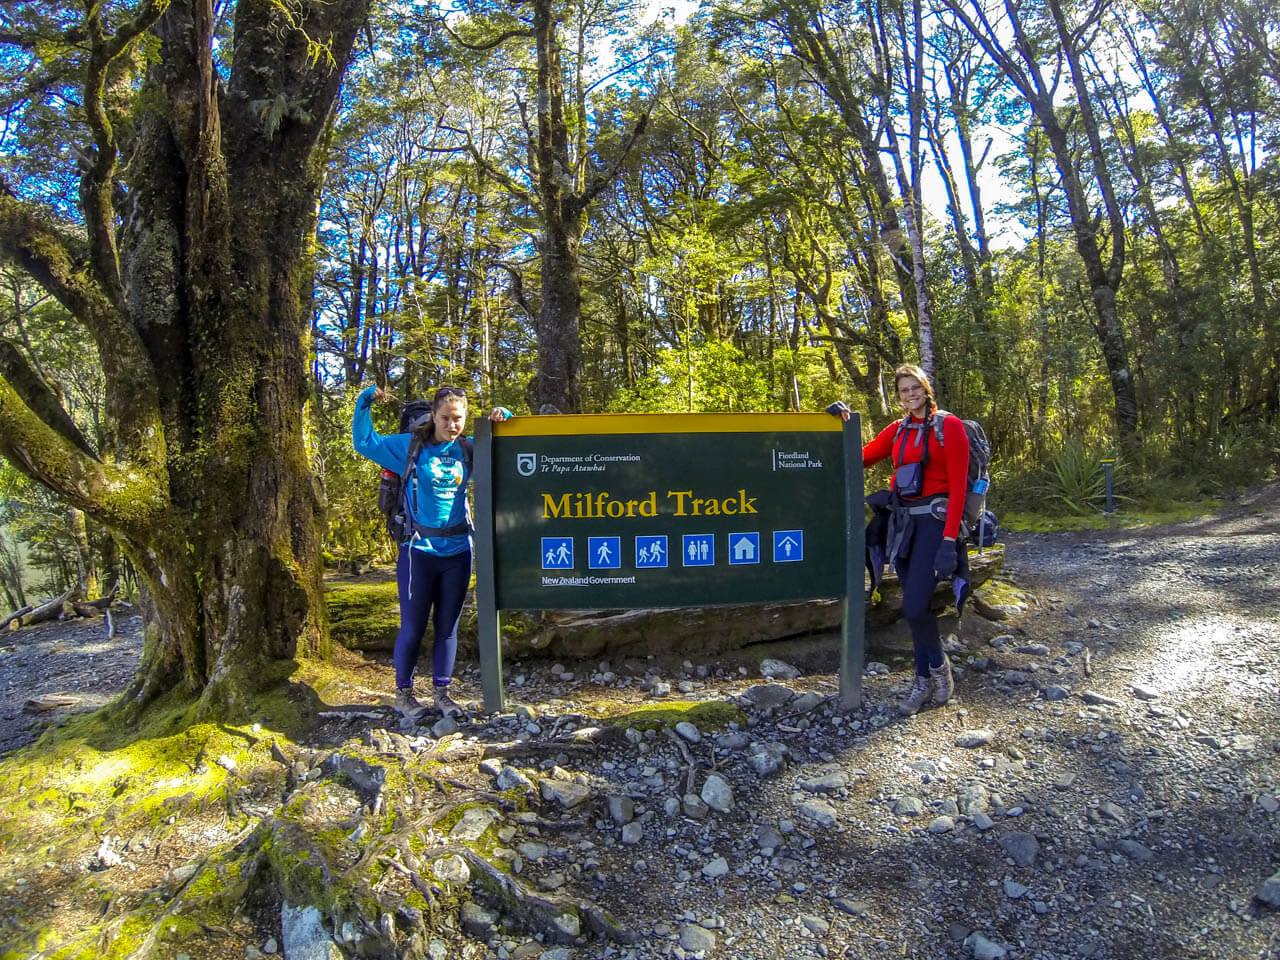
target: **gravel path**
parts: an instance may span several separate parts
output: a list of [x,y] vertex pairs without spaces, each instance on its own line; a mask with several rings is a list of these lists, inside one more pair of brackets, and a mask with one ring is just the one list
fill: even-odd
[[[1013,535],[1008,540],[1007,576],[1026,599],[1024,610],[1000,625],[970,619],[951,649],[958,673],[956,702],[904,720],[892,708],[910,679],[904,666],[871,663],[865,678],[866,706],[850,715],[832,709],[836,681],[830,640],[770,649],[805,668],[796,676],[752,656],[706,664],[675,660],[507,664],[513,712],[461,724],[463,741],[548,740],[594,724],[593,704],[654,706],[669,698],[731,702],[746,720],[725,730],[630,731],[616,747],[513,764],[487,761],[474,773],[500,790],[529,787],[532,810],[498,823],[499,855],[533,888],[593,900],[636,935],[634,944],[605,944],[584,936],[572,947],[543,945],[478,906],[463,910],[463,931],[439,933],[431,957],[565,960],[717,957],[768,960],[824,958],[1280,960],[1280,668],[1280,485],[1271,483],[1210,518],[1157,528],[1077,534]],[[136,620],[111,649],[90,648],[66,625],[19,633],[0,644],[0,674],[9,689],[0,753],[32,738],[16,709],[28,692],[70,692],[96,703],[121,687],[137,651]],[[428,751],[452,726],[403,728],[377,699],[381,683],[366,675],[350,689],[367,710],[325,727],[331,743],[378,741],[378,728],[400,729],[415,751]],[[263,946],[283,936],[268,917],[256,931]],[[478,675],[464,668],[460,692],[478,694]]]

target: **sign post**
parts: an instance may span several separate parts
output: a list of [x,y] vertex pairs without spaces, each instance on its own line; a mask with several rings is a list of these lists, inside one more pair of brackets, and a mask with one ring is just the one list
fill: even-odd
[[856,413],[847,423],[825,414],[571,415],[517,418],[498,424],[478,420],[475,438],[475,547],[480,657],[486,710],[503,709],[499,611],[518,609],[588,609],[725,605],[843,597],[840,701],[845,708],[860,705],[864,646],[863,503],[860,423]]

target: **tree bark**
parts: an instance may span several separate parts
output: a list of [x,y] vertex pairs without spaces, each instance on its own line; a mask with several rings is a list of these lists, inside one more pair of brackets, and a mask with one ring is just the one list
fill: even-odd
[[[91,331],[104,368],[109,437],[99,462],[78,451],[0,379],[0,454],[112,532],[144,582],[145,643],[139,671],[122,702],[138,706],[173,688],[199,696],[201,715],[245,715],[254,691],[285,676],[295,656],[324,655],[328,642],[320,578],[319,505],[305,439],[304,411],[310,388],[307,353],[310,318],[302,307],[303,252],[316,195],[308,164],[339,84],[368,0],[299,3],[288,8],[242,0],[235,8],[231,64],[224,81],[215,62],[211,0],[176,1],[152,14],[128,42],[153,29],[156,53],[135,107],[137,134],[125,184],[112,168],[81,184],[87,216],[118,220],[122,228],[95,226],[85,251],[75,235],[11,191],[0,193],[0,255],[21,265]],[[102,57],[128,46],[120,35],[96,41]],[[96,131],[99,157],[115,148],[107,125]],[[101,193],[110,192],[119,206],[103,213]]]

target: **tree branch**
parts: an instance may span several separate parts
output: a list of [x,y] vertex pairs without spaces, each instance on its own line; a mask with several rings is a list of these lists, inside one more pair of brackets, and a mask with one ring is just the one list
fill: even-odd
[[118,428],[117,440],[133,455],[148,463],[163,463],[165,455],[163,433],[159,420],[154,368],[133,326],[84,268],[88,256],[85,243],[46,214],[17,199],[0,178],[0,260],[8,260],[20,266],[88,329],[96,344],[106,382],[109,413]]
[[591,182],[586,185],[580,197],[580,204],[585,209],[594,199],[618,174],[635,144],[646,128],[649,116],[647,110],[637,121],[627,139],[622,146],[617,159],[608,169],[592,178]]
[[83,453],[33,412],[5,378],[0,377],[0,454],[24,474],[54,491],[69,505],[83,511],[105,526],[137,536],[142,534],[160,518],[167,506],[165,487],[154,475],[131,464],[121,465],[100,462]]
[[0,376],[4,377],[27,406],[47,425],[86,455],[97,460],[97,454],[63,407],[55,392],[45,379],[29,362],[15,344],[5,340],[0,340]]
[[482,155],[472,139],[469,131],[439,123],[439,128],[444,131],[462,135],[464,139],[464,146],[479,166],[490,176],[498,182],[520,201],[536,209],[537,205],[531,195],[512,178],[504,172],[497,169]]

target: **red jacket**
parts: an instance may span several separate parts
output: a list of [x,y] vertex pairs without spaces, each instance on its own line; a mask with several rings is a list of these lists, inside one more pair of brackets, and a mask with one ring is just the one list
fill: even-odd
[[[963,423],[959,417],[948,415],[943,422],[944,443],[940,446],[933,425],[924,431],[929,447],[929,459],[923,470],[924,484],[919,501],[939,495],[947,495],[947,508],[944,537],[957,538],[964,511],[968,472],[969,446]],[[894,442],[901,420],[890,422],[875,438],[863,447],[863,464],[865,468],[892,456],[895,469],[905,464],[923,460],[923,447],[918,441],[919,431],[907,430]],[[918,418],[910,418],[915,423],[921,423]]]

